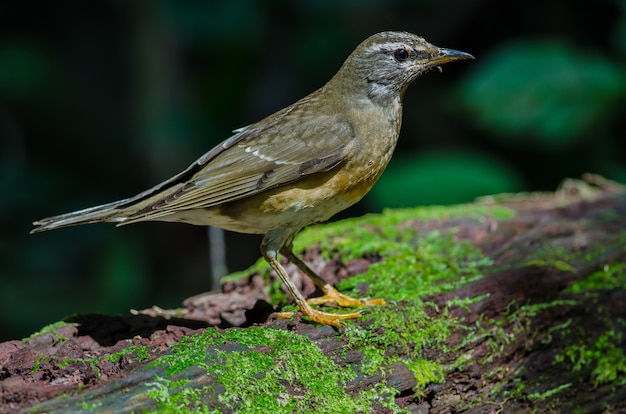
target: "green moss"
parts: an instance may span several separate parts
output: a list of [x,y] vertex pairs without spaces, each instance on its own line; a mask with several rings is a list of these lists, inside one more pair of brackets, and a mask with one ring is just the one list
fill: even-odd
[[[586,333],[574,330],[573,334],[568,326],[568,335],[577,335],[577,340],[559,353],[554,362],[568,364],[572,372],[582,372],[587,377],[581,380],[592,382],[595,386],[609,384],[616,386],[626,385],[626,354],[624,345],[626,341],[622,334],[626,322],[623,318],[612,318],[604,306],[598,304],[594,312],[600,323],[604,325],[604,330],[600,330],[601,334],[596,338],[588,338]],[[626,263],[617,262],[606,265],[600,270],[593,273],[569,287],[567,291],[575,295],[582,295],[595,297],[603,291],[622,289],[626,284]]]
[[209,413],[214,412],[219,414],[219,410],[210,411],[206,405],[201,401],[202,395],[211,391],[210,387],[184,387],[189,381],[185,380],[172,381],[162,377],[156,376],[155,381],[145,384],[150,388],[147,393],[148,397],[155,401],[155,403],[159,414],[177,414],[182,412]]
[[446,220],[462,218],[481,222],[488,217],[499,219],[512,218],[515,214],[513,210],[498,206],[490,206],[470,204],[466,205],[417,207],[419,208],[384,210],[382,214],[371,214],[359,217],[308,227],[297,236],[294,242],[294,251],[301,251],[310,246],[319,243],[321,252],[329,258],[331,252],[337,252],[342,254],[344,260],[361,257],[366,254],[378,254],[382,255],[392,249],[388,245],[389,240],[401,244],[409,241],[417,234],[416,230],[411,228],[411,223],[435,220]]
[[[574,344],[569,346],[554,359],[556,363],[566,362],[570,364],[572,371],[577,372],[586,367],[593,367],[591,371],[591,379],[594,385],[611,384],[618,386],[626,385],[626,354],[624,351],[624,341],[621,332],[616,332],[613,328],[609,328],[596,340],[588,344]],[[625,325],[624,320],[619,319],[617,322]]]
[[536,401],[542,401],[550,399],[562,391],[567,389],[572,386],[571,382],[566,384],[562,384],[558,386],[542,392],[535,392],[528,395],[528,399]]
[[118,352],[108,355],[104,357],[108,362],[114,363],[123,358],[127,357],[138,362],[142,362],[150,359],[149,347],[144,345],[132,345]]
[[97,378],[100,378],[101,373],[97,365],[100,359],[95,358],[91,359],[75,358],[66,358],[57,364],[59,368],[64,368],[74,363],[79,363],[90,367],[96,374]]
[[[112,363],[116,362],[120,359],[125,357],[133,359],[133,354],[135,360],[138,362],[146,361],[150,358],[148,346],[139,345],[135,345],[124,349],[116,353],[105,356],[104,359]],[[74,363],[79,363],[90,367],[99,379],[101,374],[98,365],[103,358],[66,358],[60,361],[56,361],[58,368],[64,368]],[[35,373],[41,369],[41,364],[44,362],[50,362],[54,361],[53,356],[39,355],[35,360],[31,370],[31,374]]]
[[83,402],[81,405],[81,410],[88,412],[94,411],[95,410],[101,407],[103,404],[102,402],[98,402],[94,403]]
[[415,358],[405,362],[406,366],[413,372],[416,380],[416,390],[419,396],[424,394],[420,390],[429,384],[434,383],[443,383],[445,380],[445,372],[443,367],[439,362],[427,360],[423,358]]
[[[626,242],[626,233],[618,232],[600,243],[591,244],[584,249],[584,253],[577,249],[567,245],[562,245],[558,238],[544,242],[543,240],[523,240],[517,245],[510,246],[511,250],[519,248],[519,252],[529,257],[521,266],[552,267],[561,271],[574,273],[589,263],[597,263],[600,258],[606,257],[608,252],[622,250]],[[626,279],[626,265],[622,263],[605,264],[604,269],[586,278],[587,282],[578,282],[571,292],[577,293],[586,288],[595,288],[593,284],[600,284],[596,287],[607,289],[623,286]],[[591,231],[599,225],[597,221],[590,220],[580,223]],[[534,246],[530,249],[524,246],[533,241]],[[612,285],[611,276],[614,276]]]
[[[565,271],[575,272],[576,270],[573,266],[562,260],[556,259],[553,257],[560,257],[567,254],[564,249],[560,251],[555,253],[549,256],[554,256],[550,259],[543,258],[539,259],[534,259],[524,262],[523,266],[526,267],[530,266],[545,267],[552,267],[558,270]],[[539,254],[545,255],[545,251],[540,251]]]
[[30,374],[33,374],[37,372],[41,369],[41,366],[42,362],[50,361],[52,357],[45,355],[43,355],[39,354],[33,363],[33,367],[31,369]]
[[[107,355],[103,358],[112,363],[116,362],[120,359],[126,357],[132,360],[133,353],[135,361],[140,362],[148,360],[150,357],[148,347],[143,345],[133,345],[113,354]],[[89,366],[99,375],[98,363],[103,359],[101,358],[89,358],[85,359],[81,358],[67,358],[58,363],[59,368],[63,368],[73,363],[82,363]]]
[[[222,333],[211,329],[199,334],[184,338],[170,349],[170,353],[154,361],[151,366],[166,365],[166,376],[171,376],[193,366],[200,367],[217,380],[224,388],[224,392],[218,395],[218,403],[230,410],[249,413],[313,412],[336,413],[371,412],[375,403],[398,412],[393,399],[379,399],[385,394],[393,396],[393,389],[373,389],[353,396],[345,392],[346,383],[355,378],[355,374],[349,369],[340,366],[324,355],[318,347],[306,337],[285,331],[256,327],[246,329],[231,329]],[[189,408],[209,413],[209,406],[198,407],[199,396],[180,395],[188,388],[177,389],[168,383],[169,379],[157,378],[150,386],[149,394],[155,401],[159,410],[172,406]],[[287,387],[294,391],[289,394]]]
[[[494,399],[501,393],[502,398],[526,399],[543,403],[543,409],[559,407],[559,393],[575,385],[578,381],[596,386],[608,384],[616,387],[626,385],[626,356],[624,352],[624,341],[620,333],[626,323],[623,319],[612,320],[607,318],[600,307],[598,315],[607,327],[597,340],[590,341],[582,330],[576,330],[576,326],[570,318],[542,333],[541,345],[548,346],[552,341],[554,336],[567,337],[568,343],[573,340],[576,344],[567,346],[555,358],[555,364],[568,364],[572,372],[580,372],[584,375],[565,376],[567,382],[563,382],[563,377],[552,377],[549,371],[540,375],[525,375],[523,365],[512,375],[503,375],[504,381],[494,385],[486,399]],[[571,308],[579,303],[575,300],[556,300],[551,302],[526,305],[512,303],[506,311],[504,320],[485,322],[485,329],[481,329],[485,336],[491,333],[493,341],[491,352],[497,353],[508,343],[509,335],[513,338],[522,336],[532,340],[538,337],[539,333],[534,331],[532,321],[537,318],[541,318],[541,312],[556,307]],[[508,326],[508,333],[498,331],[498,326]],[[475,330],[470,335],[477,335]],[[477,338],[469,338],[471,342]]]
[[[566,309],[577,304],[575,300],[555,300],[550,302],[520,305],[516,302],[511,302],[501,318],[495,319],[480,316],[473,326],[464,327],[465,335],[459,349],[470,348],[470,351],[458,358],[456,364],[462,367],[474,363],[481,365],[491,364],[500,359],[507,350],[507,346],[518,341],[520,337],[532,343],[539,335],[532,321],[542,317],[542,313],[553,308],[562,308]],[[466,408],[470,408],[476,404],[481,404],[485,401],[492,401],[498,405],[503,405],[494,401],[505,401],[510,399],[539,401],[552,400],[557,394],[571,386],[571,384],[559,384],[558,379],[551,379],[547,381],[545,377],[525,374],[526,367],[522,366],[513,372],[509,372],[510,366],[499,366],[486,374],[490,384],[485,388],[484,392],[473,400],[467,401]],[[566,335],[571,326],[571,319],[550,328],[542,340],[541,344],[546,345],[552,341],[552,335],[557,334]],[[471,344],[482,343],[488,348],[481,360],[475,358]],[[550,384],[553,388],[545,389],[546,384]],[[555,382],[559,385],[554,386]]]
[[49,333],[53,335],[54,340],[54,344],[56,344],[67,341],[69,338],[65,337],[58,333],[58,329],[70,326],[74,326],[74,324],[61,321],[43,327],[40,331],[33,334],[26,338],[22,338],[22,342],[27,342],[39,336],[44,335]]
[[[571,300],[556,300],[552,302],[520,305],[516,301],[509,304],[503,318],[497,319],[485,318],[481,315],[471,327],[462,327],[465,331],[465,340],[460,344],[461,349],[473,343],[479,343],[484,341],[489,351],[484,359],[473,361],[481,365],[485,365],[500,357],[505,351],[505,347],[521,336],[531,339],[537,335],[532,326],[532,321],[544,311],[551,308],[573,306],[578,302]],[[548,337],[555,331],[565,329],[569,326],[568,322],[551,328]]]
[[398,301],[429,296],[450,291],[483,276],[482,269],[493,263],[468,241],[456,239],[452,232],[444,233],[432,231],[422,234],[416,234],[414,243],[408,243],[393,237],[379,242],[384,246],[379,253],[385,259],[371,265],[366,272],[341,282],[338,286],[341,290],[352,290],[356,295],[362,286],[367,286],[369,295]]
[[394,362],[401,361],[410,369],[414,371],[419,388],[433,382],[440,382],[443,377],[443,368],[439,366],[435,367],[428,365],[428,369],[423,369],[427,364],[422,357],[422,352],[425,348],[433,346],[444,346],[451,329],[455,322],[446,318],[432,318],[427,315],[424,304],[417,300],[406,306],[396,309],[384,308],[374,308],[366,315],[365,327],[354,325],[348,325],[345,332],[348,342],[344,350],[361,350],[365,356],[362,368],[364,374],[371,375],[385,369]]
[[569,287],[567,290],[572,293],[583,293],[593,290],[606,289],[610,290],[623,288],[626,284],[626,263],[612,263],[604,266],[602,270],[594,272],[585,278]]

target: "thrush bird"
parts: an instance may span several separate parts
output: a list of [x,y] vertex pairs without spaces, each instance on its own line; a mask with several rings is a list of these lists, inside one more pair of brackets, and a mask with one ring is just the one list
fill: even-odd
[[[303,315],[318,323],[340,326],[340,319],[360,317],[360,313],[336,314],[319,311],[310,305],[333,302],[341,306],[384,305],[384,300],[364,300],[351,298],[338,292],[293,253],[292,242],[295,235],[305,226],[326,220],[360,200],[371,188],[380,176],[391,158],[400,132],[403,94],[409,85],[420,75],[445,63],[474,58],[470,54],[434,46],[416,35],[404,32],[382,32],[367,38],[349,56],[334,77],[323,87],[293,104],[256,123],[233,131],[234,135],[203,155],[186,169],[173,177],[133,197],[110,203],[36,221],[33,233],[68,226],[99,222],[112,222],[122,225],[143,221],[163,221],[215,226],[236,232],[264,234],[260,251],[293,297]],[[306,300],[293,283],[279,261],[280,253],[314,281],[324,294],[321,298]],[[277,316],[288,317],[292,314],[282,312]]]

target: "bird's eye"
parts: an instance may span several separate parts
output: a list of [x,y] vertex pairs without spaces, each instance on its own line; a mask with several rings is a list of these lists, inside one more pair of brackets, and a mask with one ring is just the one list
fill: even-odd
[[398,49],[393,52],[394,59],[399,62],[401,62],[406,61],[409,57],[409,53],[406,49],[402,48]]

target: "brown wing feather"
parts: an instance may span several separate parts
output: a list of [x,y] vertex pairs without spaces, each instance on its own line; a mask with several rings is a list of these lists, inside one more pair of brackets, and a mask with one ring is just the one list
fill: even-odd
[[298,107],[289,107],[273,116],[271,124],[264,120],[240,130],[232,137],[208,152],[180,174],[129,200],[125,207],[133,212],[127,216],[127,221],[148,220],[186,209],[205,208],[251,196],[295,181],[307,175],[330,170],[343,160],[344,151],[352,137],[352,127],[342,115],[323,115],[307,116],[305,105]]

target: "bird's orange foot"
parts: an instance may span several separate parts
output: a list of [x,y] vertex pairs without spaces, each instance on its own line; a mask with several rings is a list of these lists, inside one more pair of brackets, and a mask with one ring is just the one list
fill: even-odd
[[[337,327],[342,327],[340,320],[347,319],[354,319],[362,317],[359,312],[355,312],[346,314],[339,314],[323,312],[311,308],[309,309],[301,309],[302,315],[315,322],[325,325],[329,325]],[[275,312],[272,316],[279,319],[288,319],[294,317],[294,312]]]
[[359,299],[350,297],[339,292],[331,284],[326,284],[323,288],[324,295],[319,297],[308,299],[307,302],[312,305],[319,305],[327,303],[335,303],[342,307],[376,306],[387,304],[383,299]]

